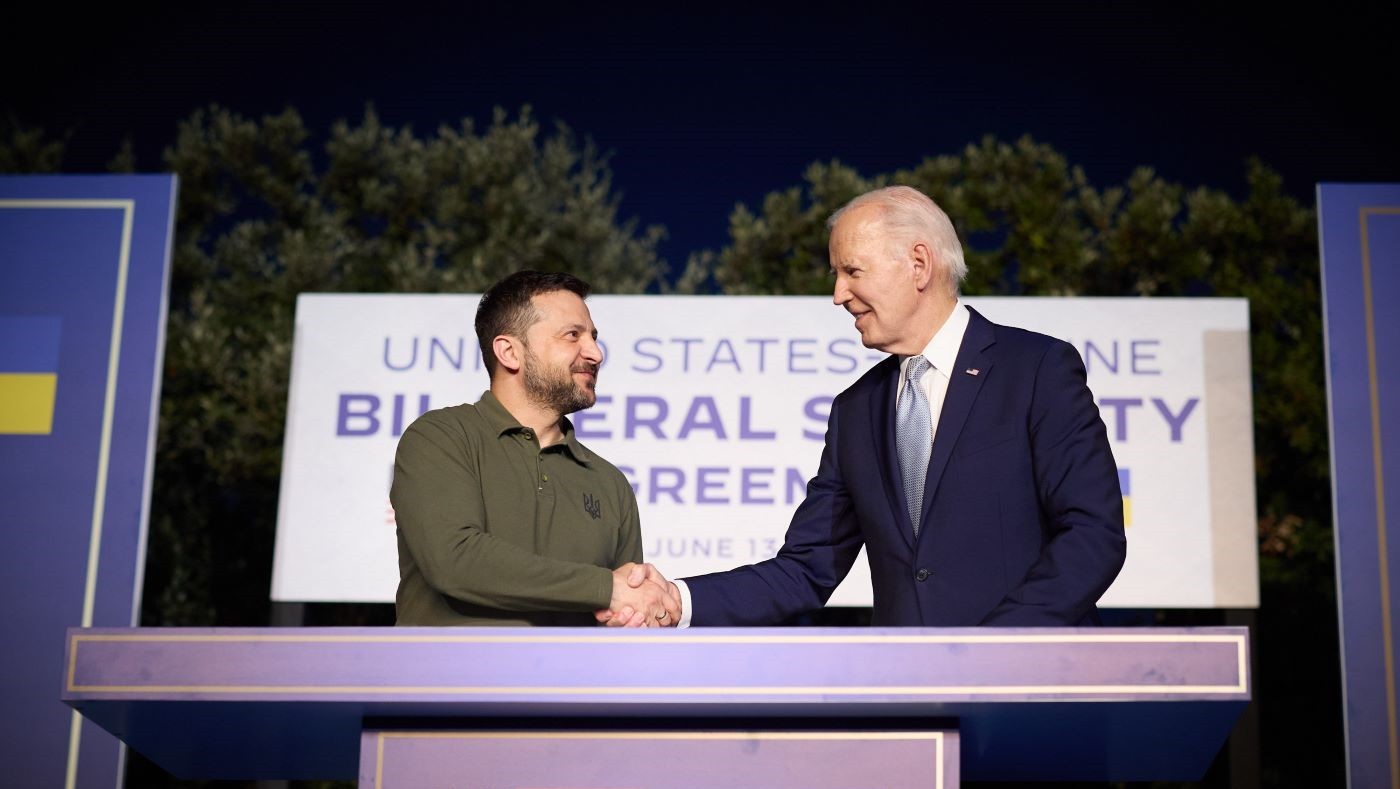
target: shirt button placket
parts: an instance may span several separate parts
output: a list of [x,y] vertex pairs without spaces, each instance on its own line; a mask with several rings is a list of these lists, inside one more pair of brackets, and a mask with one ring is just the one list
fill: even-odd
[[[536,466],[537,494],[543,491],[543,482],[548,480],[547,476],[543,474],[542,465],[542,457],[538,447],[535,447],[536,455]],[[521,435],[528,441],[533,441],[534,437],[533,431],[528,428],[521,429]]]

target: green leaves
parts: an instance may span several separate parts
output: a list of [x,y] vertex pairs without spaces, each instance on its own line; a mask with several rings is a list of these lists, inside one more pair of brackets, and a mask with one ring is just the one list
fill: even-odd
[[61,171],[67,139],[59,140],[53,139],[40,128],[24,126],[12,117],[0,118],[0,173],[53,173]]

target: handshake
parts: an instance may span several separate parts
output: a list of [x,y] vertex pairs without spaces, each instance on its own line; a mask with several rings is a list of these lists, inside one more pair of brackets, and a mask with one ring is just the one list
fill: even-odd
[[677,627],[681,618],[681,596],[675,584],[669,581],[651,564],[628,563],[613,571],[613,590],[609,607],[594,612],[598,622],[611,627]]

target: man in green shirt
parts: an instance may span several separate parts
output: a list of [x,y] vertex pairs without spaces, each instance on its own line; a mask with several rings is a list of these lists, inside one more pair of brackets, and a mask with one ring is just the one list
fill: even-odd
[[430,411],[415,421],[402,436],[397,450],[391,496],[397,522],[400,577],[396,607],[398,625],[593,625],[595,609],[628,610],[632,625],[672,625],[680,613],[664,588],[651,582],[632,589],[625,577],[642,556],[638,510],[633,490],[621,472],[578,442],[566,414],[592,406],[602,354],[587,305],[588,284],[568,274],[520,271],[484,292],[476,314],[476,331],[491,383],[479,402]]

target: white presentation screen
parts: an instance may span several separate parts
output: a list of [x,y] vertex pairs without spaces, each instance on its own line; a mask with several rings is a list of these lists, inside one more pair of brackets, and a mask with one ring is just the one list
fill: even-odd
[[[645,555],[670,578],[720,570],[768,558],[779,548],[788,521],[818,463],[831,398],[884,356],[863,348],[847,314],[822,297],[595,296],[588,301],[606,353],[595,407],[572,416],[581,441],[623,470],[635,487],[642,517]],[[1056,336],[1071,342],[1084,357],[1120,471],[1128,519],[1128,563],[1100,604],[1121,607],[1254,607],[1258,596],[1247,302],[1228,299],[969,298],[965,301],[991,320]],[[471,295],[306,295],[298,301],[272,593],[278,601],[392,602],[397,582],[395,523],[388,496],[395,445],[404,428],[423,410],[476,401],[488,385],[472,327],[478,297]],[[831,604],[870,605],[870,580],[863,556]]]

